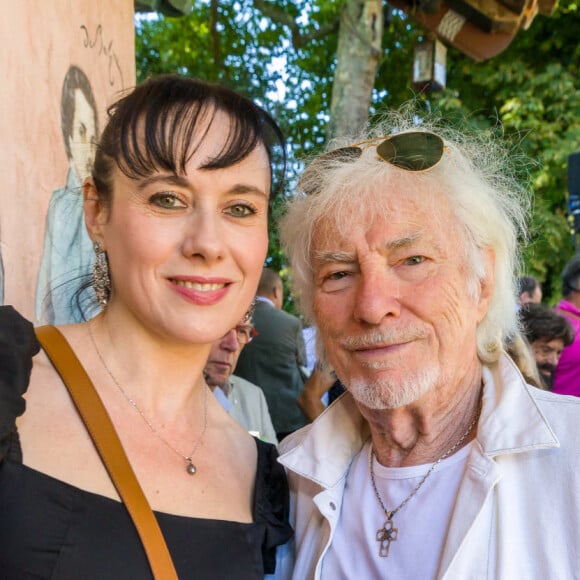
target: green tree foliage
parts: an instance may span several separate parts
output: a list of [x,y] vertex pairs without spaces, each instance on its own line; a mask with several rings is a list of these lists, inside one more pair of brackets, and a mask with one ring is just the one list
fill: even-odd
[[559,297],[561,271],[566,262],[574,253],[574,242],[566,215],[567,161],[570,154],[580,149],[580,45],[577,40],[580,27],[580,7],[575,0],[561,0],[558,9],[552,17],[536,17],[528,31],[520,31],[506,51],[485,63],[476,63],[456,51],[450,51],[448,62],[448,90],[432,97],[433,105],[449,112],[459,109],[469,113],[474,123],[486,127],[500,123],[507,137],[520,146],[532,163],[529,176],[534,196],[534,209],[530,227],[530,239],[524,250],[524,270],[543,281],[546,299],[553,301]]
[[[347,0],[195,0],[192,14],[181,18],[156,17],[139,19],[137,23],[137,67],[139,80],[152,74],[178,72],[224,83],[261,102],[279,121],[288,138],[289,168],[289,192],[304,159],[318,151],[324,144],[329,115],[341,9]],[[580,12],[577,0],[562,0],[553,17],[537,16],[528,31],[520,31],[506,52],[484,63],[476,63],[452,48],[448,50],[447,88],[439,93],[420,96],[426,108],[441,110],[448,116],[467,116],[473,124],[483,128],[501,127],[506,137],[519,144],[531,161],[529,176],[535,195],[530,241],[525,249],[525,271],[539,277],[545,284],[546,296],[555,298],[558,293],[560,270],[575,251],[566,218],[567,156],[580,148],[580,46],[578,39]],[[405,15],[385,4],[383,50],[369,112],[373,114],[385,107],[396,107],[415,96],[410,88],[413,48],[424,32]],[[285,263],[279,248],[276,230],[271,231],[269,264],[283,271]],[[273,217],[277,215],[281,202],[280,198],[273,203]]]

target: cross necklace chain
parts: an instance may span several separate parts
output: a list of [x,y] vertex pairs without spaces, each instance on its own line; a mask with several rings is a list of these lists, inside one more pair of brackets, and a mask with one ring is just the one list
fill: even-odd
[[393,517],[411,500],[423,485],[427,479],[439,464],[442,461],[450,455],[462,444],[472,431],[478,419],[481,408],[481,399],[474,417],[467,430],[453,446],[449,449],[432,464],[429,469],[411,492],[398,506],[389,511],[385,506],[376,484],[373,465],[373,459],[375,456],[373,446],[371,441],[369,456],[369,466],[371,482],[377,500],[386,516],[385,524],[376,531],[376,540],[379,544],[379,557],[388,557],[390,549],[391,542],[396,541],[398,537],[398,528],[394,527]]
[[198,468],[192,463],[192,458],[201,444],[207,429],[208,420],[208,387],[204,384],[204,396],[203,425],[202,430],[191,452],[187,456],[182,453],[166,440],[139,407],[136,402],[125,391],[115,377],[107,365],[97,345],[92,328],[92,321],[88,321],[89,334],[94,347],[99,359],[112,381],[123,396],[138,413],[154,435],[176,454],[186,462],[186,472],[190,475],[196,474]]

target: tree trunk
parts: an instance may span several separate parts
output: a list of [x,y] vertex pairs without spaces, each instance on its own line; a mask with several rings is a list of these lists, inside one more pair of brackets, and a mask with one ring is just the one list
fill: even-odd
[[327,131],[327,139],[356,134],[367,124],[372,91],[375,81],[376,73],[380,57],[383,31],[383,14],[382,0],[346,0],[341,15],[337,54],[337,62],[331,102],[330,119]]

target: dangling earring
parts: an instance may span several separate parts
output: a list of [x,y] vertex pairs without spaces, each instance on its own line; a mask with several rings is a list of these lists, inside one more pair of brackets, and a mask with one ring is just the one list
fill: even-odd
[[111,285],[109,274],[108,262],[106,253],[103,249],[100,242],[96,241],[93,244],[93,248],[96,256],[96,260],[93,266],[93,286],[97,300],[102,306],[106,305],[110,297]]
[[257,302],[255,298],[254,298],[245,314],[244,315],[241,322],[245,323],[250,322],[254,313]]

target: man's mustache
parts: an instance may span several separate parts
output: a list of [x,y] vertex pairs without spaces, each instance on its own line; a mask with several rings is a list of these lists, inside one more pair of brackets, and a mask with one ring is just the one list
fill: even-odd
[[427,336],[426,330],[418,328],[407,328],[399,330],[377,330],[354,337],[345,337],[340,340],[341,346],[347,350],[353,351],[381,347],[386,347],[423,339]]
[[548,374],[553,375],[556,369],[556,366],[548,363],[543,363],[537,365],[539,371],[543,371]]

